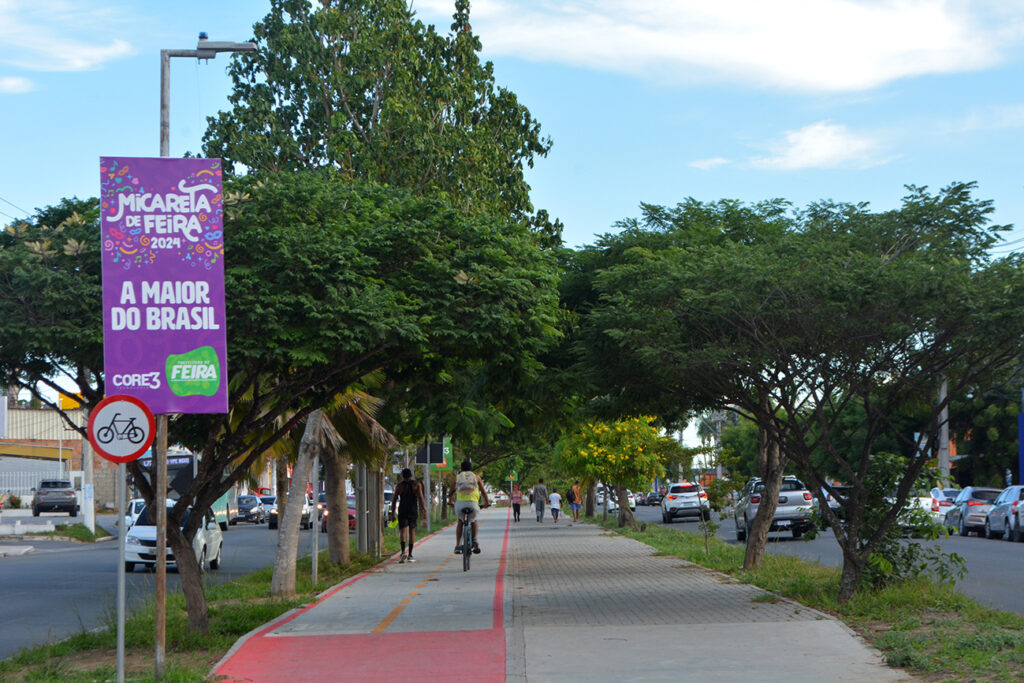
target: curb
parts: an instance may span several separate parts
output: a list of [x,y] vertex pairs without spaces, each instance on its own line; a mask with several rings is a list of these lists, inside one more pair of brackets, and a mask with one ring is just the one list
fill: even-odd
[[0,536],[0,541],[23,541],[27,540],[36,541],[60,541],[84,544],[93,544],[116,540],[117,536],[109,536],[96,539],[93,541],[85,541],[67,536],[24,534],[22,535],[8,535]]
[[30,546],[16,546],[0,547],[0,557],[6,557],[21,556],[35,551],[34,546],[28,545]]

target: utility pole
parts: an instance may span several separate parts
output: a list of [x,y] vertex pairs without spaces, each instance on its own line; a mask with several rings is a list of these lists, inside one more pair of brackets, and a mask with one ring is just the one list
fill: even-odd
[[938,443],[937,450],[939,486],[945,488],[949,485],[950,475],[949,437],[948,420],[948,403],[947,399],[948,387],[947,380],[943,375],[940,385],[938,398],[940,406]]

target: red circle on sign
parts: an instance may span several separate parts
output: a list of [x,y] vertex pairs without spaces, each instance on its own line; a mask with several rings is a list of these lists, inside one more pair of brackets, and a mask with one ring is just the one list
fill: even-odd
[[[127,395],[116,395],[107,397],[98,403],[90,412],[87,428],[87,434],[91,445],[100,456],[109,461],[117,463],[126,463],[137,459],[150,448],[154,440],[156,428],[154,415],[145,403],[136,397]],[[117,430],[112,418],[111,425],[103,425],[97,428],[95,423],[97,418],[104,409],[118,402],[130,403],[135,408],[141,411],[147,423],[142,440],[138,442],[129,438],[132,450],[126,454],[113,453],[104,447],[111,439],[102,440],[98,438],[98,431],[107,430]]]

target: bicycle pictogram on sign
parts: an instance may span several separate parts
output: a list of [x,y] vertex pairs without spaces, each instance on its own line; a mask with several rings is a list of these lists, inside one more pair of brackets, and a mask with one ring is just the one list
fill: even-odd
[[119,420],[121,413],[115,413],[109,424],[97,430],[96,437],[99,442],[105,444],[112,442],[115,438],[119,440],[127,440],[133,444],[139,444],[145,439],[145,431],[140,427],[135,424],[135,417]]

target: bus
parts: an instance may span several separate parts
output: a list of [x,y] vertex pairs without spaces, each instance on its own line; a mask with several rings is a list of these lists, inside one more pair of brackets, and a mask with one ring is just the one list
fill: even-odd
[[[172,498],[183,495],[191,485],[197,472],[199,456],[189,450],[179,447],[169,447],[167,455],[167,478],[170,489],[178,495],[170,494]],[[218,523],[222,531],[227,531],[229,526],[235,524],[238,513],[238,498],[237,487],[233,486],[211,505],[211,511]],[[148,479],[152,468],[153,456],[148,454],[138,460]]]

